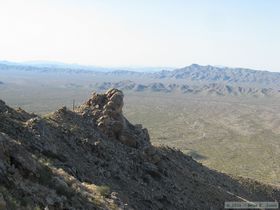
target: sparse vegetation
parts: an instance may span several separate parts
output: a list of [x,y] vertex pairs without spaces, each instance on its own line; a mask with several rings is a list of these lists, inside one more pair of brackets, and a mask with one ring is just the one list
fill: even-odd
[[192,155],[195,159],[210,167],[226,173],[247,177],[274,184],[279,184],[280,176],[280,167],[276,164],[276,160],[280,158],[280,123],[280,109],[276,102],[271,99],[256,99],[224,97],[196,97],[176,96],[164,94],[143,94],[139,95],[131,94],[126,96],[126,102],[125,113],[131,121],[144,123],[149,130],[152,142],[157,145],[166,145],[179,148],[186,154]]

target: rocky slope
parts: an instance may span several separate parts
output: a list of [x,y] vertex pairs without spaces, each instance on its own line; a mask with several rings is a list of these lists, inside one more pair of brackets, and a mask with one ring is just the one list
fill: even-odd
[[272,201],[280,199],[280,192],[277,188],[259,183],[255,181],[241,178],[235,178],[209,169],[196,162],[190,157],[175,149],[164,147],[155,147],[151,145],[147,129],[143,129],[141,125],[133,125],[122,115],[123,99],[123,93],[116,89],[111,89],[104,94],[93,94],[91,98],[73,111],[64,107],[43,117],[28,113],[21,109],[14,110],[1,101],[0,102],[0,209],[158,209],[223,209],[225,201],[239,201],[243,200],[260,201]]

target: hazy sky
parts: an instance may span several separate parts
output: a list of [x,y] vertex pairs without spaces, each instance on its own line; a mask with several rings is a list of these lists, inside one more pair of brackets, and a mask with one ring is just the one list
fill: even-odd
[[70,63],[88,64],[103,66],[164,66],[179,67],[188,65],[193,63],[232,66],[237,66],[280,71],[280,0],[195,0],[191,1],[185,0],[74,0],[0,0],[0,60],[22,61],[43,60],[60,61]]

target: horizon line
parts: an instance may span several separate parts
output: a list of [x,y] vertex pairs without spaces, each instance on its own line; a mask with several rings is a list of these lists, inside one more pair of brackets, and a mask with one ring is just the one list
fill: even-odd
[[48,66],[47,65],[56,67],[61,68],[66,68],[67,65],[74,67],[76,66],[76,69],[83,68],[96,68],[116,70],[142,69],[141,68],[145,69],[152,68],[150,69],[166,70],[170,71],[171,70],[181,69],[195,65],[201,66],[203,67],[210,66],[220,68],[238,69],[242,69],[258,71],[263,71],[275,73],[280,73],[280,71],[276,71],[265,69],[259,69],[251,67],[232,66],[222,65],[203,64],[199,64],[196,62],[194,62],[188,65],[180,66],[170,66],[168,65],[164,66],[160,66],[138,65],[103,65],[87,64],[77,63],[73,63],[55,60],[27,60],[15,61],[3,59],[0,59],[0,64],[17,65],[21,65],[37,67],[45,67],[39,65],[45,65],[46,68]]

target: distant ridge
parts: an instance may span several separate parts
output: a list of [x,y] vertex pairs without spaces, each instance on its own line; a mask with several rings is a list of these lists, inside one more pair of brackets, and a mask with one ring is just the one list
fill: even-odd
[[175,68],[167,67],[148,67],[150,66],[144,67],[139,66],[117,67],[107,67],[91,65],[84,65],[72,63],[66,63],[54,61],[36,61],[16,62],[12,62],[3,60],[1,61],[0,59],[0,65],[2,64],[10,66],[25,67],[45,68],[54,69],[63,69],[80,70],[99,71],[103,72],[118,71],[122,71],[143,72],[154,72],[159,71],[163,69],[166,69],[171,70]]
[[265,86],[280,86],[280,72],[274,72],[255,70],[244,68],[240,68],[218,67],[209,65],[203,66],[197,64],[193,64],[184,68],[176,69],[172,71],[164,71],[158,72],[153,75],[154,78],[163,79],[177,79],[193,81],[214,82],[240,83],[244,83],[257,85],[257,84]]
[[235,68],[211,66],[211,65],[204,66],[196,64],[173,70],[165,70],[157,71],[160,70],[154,67],[140,68],[139,69],[135,68],[110,68],[96,67],[82,66],[74,64],[36,64],[23,64],[4,61],[0,62],[0,72],[9,70],[9,72],[16,71],[21,71],[43,73],[53,73],[60,72],[58,73],[97,74],[103,76],[124,77],[138,79],[140,76],[142,79],[161,80],[165,82],[171,81],[198,83],[200,84],[221,83],[229,85],[237,85],[247,87],[270,88],[280,88],[280,72],[274,72],[255,70],[244,68]]
[[[254,88],[241,86],[237,86],[218,83],[212,83],[199,85],[181,84],[171,83],[165,84],[160,82],[144,83],[137,83],[130,80],[125,80],[117,82],[105,82],[94,84],[90,86],[98,91],[103,91],[110,88],[117,88],[124,91],[145,92],[149,91],[152,92],[175,93],[174,92],[190,95],[204,95],[227,96],[250,96],[254,97],[275,96],[280,97],[280,90],[271,88]],[[71,86],[74,87],[74,85]]]

